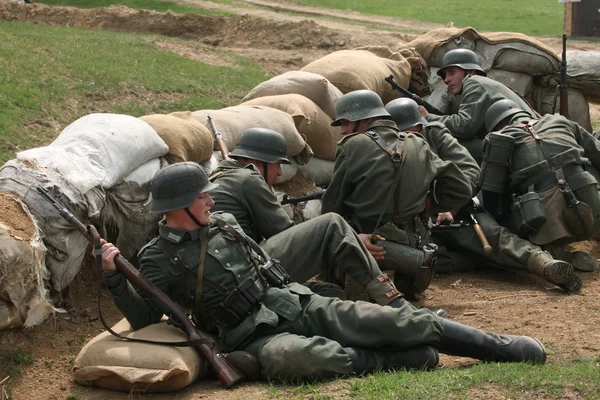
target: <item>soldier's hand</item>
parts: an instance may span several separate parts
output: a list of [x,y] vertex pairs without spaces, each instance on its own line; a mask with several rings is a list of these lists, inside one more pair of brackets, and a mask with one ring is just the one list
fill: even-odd
[[426,117],[430,114],[429,113],[425,107],[421,106],[419,106],[419,110],[422,117]]
[[[384,258],[386,252],[384,247],[378,246],[371,243],[371,238],[373,235],[367,234],[359,234],[360,239],[365,245],[370,254],[376,259],[374,260],[380,260]],[[382,241],[386,239],[379,235],[374,235],[378,239],[376,240]]]
[[107,242],[102,238],[102,267],[103,271],[112,271],[116,270],[116,266],[114,262],[114,258],[120,253],[119,249],[111,243]]
[[435,223],[436,226],[440,226],[443,223],[448,225],[453,223],[454,222],[454,218],[451,212],[446,212],[442,213],[438,213],[436,222]]

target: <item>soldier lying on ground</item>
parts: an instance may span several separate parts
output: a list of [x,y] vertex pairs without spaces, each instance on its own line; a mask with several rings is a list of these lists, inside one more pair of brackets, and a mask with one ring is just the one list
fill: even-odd
[[[429,203],[440,212],[448,211],[464,204],[472,197],[471,182],[454,162],[442,160],[430,150],[422,136],[409,133],[400,133],[384,106],[380,97],[373,91],[361,90],[348,93],[341,97],[336,106],[336,119],[332,124],[340,127],[343,139],[338,143],[332,180],[323,198],[322,213],[335,212],[344,217],[358,233],[362,233],[367,247],[379,260],[380,265],[393,270],[400,279],[395,279],[397,287],[406,295],[424,291],[430,283],[432,269],[420,262],[426,257],[422,254],[436,250],[427,243],[427,231],[424,225],[429,223]],[[387,248],[383,249],[383,242]]]
[[458,112],[451,115],[439,115],[429,114],[424,108],[420,107],[421,114],[430,122],[435,121],[443,123],[459,141],[472,155],[479,164],[482,160],[482,140],[487,133],[484,124],[484,115],[489,106],[498,100],[507,98],[514,101],[522,109],[528,111],[531,115],[535,115],[535,111],[516,93],[503,84],[486,77],[486,73],[479,64],[477,56],[473,51],[465,49],[454,49],[445,54],[442,61],[442,66],[437,72],[447,85],[450,92],[454,94],[462,94]]
[[[232,214],[247,235],[257,242],[271,256],[284,264],[293,281],[303,283],[318,274],[327,282],[344,284],[344,274],[352,276],[366,291],[370,299],[382,305],[396,306],[401,295],[387,275],[382,273],[376,262],[369,254],[359,237],[339,215],[331,213],[314,218],[295,226],[281,206],[272,190],[273,183],[282,174],[281,163],[288,163],[285,138],[276,131],[263,128],[251,128],[242,133],[239,143],[229,155],[233,160],[223,160],[210,178],[219,184],[211,193],[215,201],[212,211],[220,211]],[[319,282],[307,282],[308,286],[320,294],[344,298],[344,292],[338,287],[323,285]]]
[[[153,240],[140,252],[140,271],[175,301],[192,312],[193,319],[200,328],[218,330],[224,351],[244,351],[250,353],[258,364],[249,362],[243,365],[248,376],[260,368],[266,378],[299,381],[333,376],[358,374],[378,368],[434,368],[438,362],[438,352],[498,362],[546,362],[546,350],[538,340],[524,336],[497,335],[439,317],[427,309],[415,310],[406,303],[399,308],[385,307],[365,302],[353,302],[318,296],[302,285],[287,282],[285,269],[244,233],[231,215],[224,213],[210,214],[214,203],[208,192],[217,186],[209,181],[201,167],[193,163],[172,164],[156,173],[151,186],[153,212],[165,213],[165,217],[159,224],[159,237]],[[144,293],[135,291],[114,265],[114,256],[120,252],[112,244],[103,242],[104,280],[116,304],[135,330],[159,321],[164,313]]]
[[493,155],[482,167],[481,179],[487,205],[494,204],[490,210],[501,224],[537,245],[542,246],[558,258],[564,258],[581,271],[594,271],[598,266],[597,258],[583,252],[565,254],[564,245],[570,242],[598,237],[600,230],[600,196],[597,174],[600,163],[600,142],[578,124],[559,115],[546,115],[538,119],[532,117],[511,100],[503,99],[490,106],[485,115],[485,126],[490,133],[486,139],[486,151]]
[[[482,210],[477,212],[468,206],[453,213],[443,213],[437,218],[436,225],[440,226],[441,218],[447,218],[451,224],[455,218],[470,221],[469,213],[475,212],[475,216],[492,248],[492,253],[486,253],[472,226],[455,229],[436,230],[432,235],[432,240],[450,253],[439,251],[436,266],[436,272],[450,272],[464,267],[462,263],[465,258],[476,261],[478,265],[482,264],[503,269],[528,270],[569,292],[578,292],[581,287],[581,279],[574,274],[573,267],[567,262],[553,259],[551,255],[532,243],[519,237],[497,223],[490,214]],[[434,153],[444,160],[453,161],[469,178],[475,193],[480,169],[475,161],[464,147],[460,145],[443,124],[436,122],[429,123],[420,115],[417,103],[410,99],[404,98],[394,100],[385,106],[400,131],[419,132],[425,139]],[[456,265],[451,265],[454,259]]]

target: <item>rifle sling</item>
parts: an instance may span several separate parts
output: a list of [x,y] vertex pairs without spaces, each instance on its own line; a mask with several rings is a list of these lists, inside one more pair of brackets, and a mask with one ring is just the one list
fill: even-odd
[[128,341],[168,346],[183,347],[195,346],[205,344],[213,346],[216,343],[214,339],[207,337],[199,338],[199,339],[177,342],[165,342],[141,339],[127,337],[123,336],[112,330],[103,317],[101,306],[101,294],[103,277],[102,262],[102,246],[100,237],[95,227],[90,225],[88,226],[88,230],[93,239],[94,249],[94,255],[96,266],[98,279],[97,290],[97,299],[99,318],[104,328],[112,335],[120,339]]

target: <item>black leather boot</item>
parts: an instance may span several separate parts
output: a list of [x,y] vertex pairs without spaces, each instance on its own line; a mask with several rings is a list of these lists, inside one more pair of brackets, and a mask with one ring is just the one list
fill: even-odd
[[436,367],[439,361],[439,356],[438,352],[433,346],[421,345],[402,351],[394,351],[374,350],[362,348],[351,347],[343,348],[349,355],[352,361],[354,372],[360,374],[373,371],[379,368],[384,370],[395,369],[424,369],[428,370]]
[[470,326],[444,319],[444,323],[440,345],[437,348],[439,352],[451,355],[475,358],[480,360],[496,362],[522,362],[545,363],[547,355],[543,344],[534,338],[523,336],[501,335],[494,333],[488,333]]
[[240,372],[245,376],[246,381],[255,381],[260,379],[261,375],[261,368],[257,358],[252,354],[248,352],[244,351],[233,351],[225,355],[226,360]]
[[[400,308],[406,305],[410,306],[413,310],[419,309],[402,297],[399,297],[388,304],[389,307],[396,308]],[[435,314],[438,316],[443,318],[447,317],[448,313],[443,309],[441,308],[437,310],[436,309]]]

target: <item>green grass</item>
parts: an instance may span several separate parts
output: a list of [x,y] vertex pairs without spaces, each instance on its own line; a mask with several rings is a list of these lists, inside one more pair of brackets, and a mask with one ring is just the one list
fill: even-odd
[[159,49],[152,43],[157,40],[186,44],[184,40],[148,35],[139,35],[63,27],[53,27],[15,22],[0,21],[0,135],[0,164],[14,157],[15,151],[46,145],[56,136],[56,123],[61,129],[77,118],[92,112],[111,112],[139,116],[153,113],[220,108],[238,103],[249,90],[268,78],[257,63],[237,56],[218,52],[214,55],[226,58],[232,67],[213,66],[183,58],[173,53]]
[[317,384],[291,385],[272,385],[269,389],[269,398],[319,400],[341,398],[389,400],[448,399],[502,398],[519,399],[554,399],[563,398],[600,399],[600,358],[592,358],[557,364],[548,364],[541,366],[520,363],[508,364],[483,363],[463,368],[440,369],[432,372],[413,372],[377,373],[360,378],[334,381]]
[[511,31],[520,32],[530,35],[558,35],[562,33],[564,20],[564,4],[559,3],[555,0],[481,0],[475,1],[453,0],[380,0],[374,1],[352,0],[303,0],[298,3],[337,9],[355,11],[375,15],[383,15],[418,21],[442,24],[446,25],[453,21],[454,26],[461,27],[471,26],[478,30],[487,31]]
[[218,14],[224,14],[221,12],[198,8],[188,7],[168,1],[160,0],[127,0],[123,1],[101,0],[42,0],[37,2],[53,6],[69,6],[81,8],[94,8],[107,7],[113,5],[123,5],[135,9],[144,9],[165,12],[169,10],[178,13]]
[[6,375],[14,378],[22,373],[22,368],[33,363],[33,358],[30,352],[19,347],[18,347],[13,350],[0,350],[0,369],[4,374],[0,377],[0,381],[4,379]]

